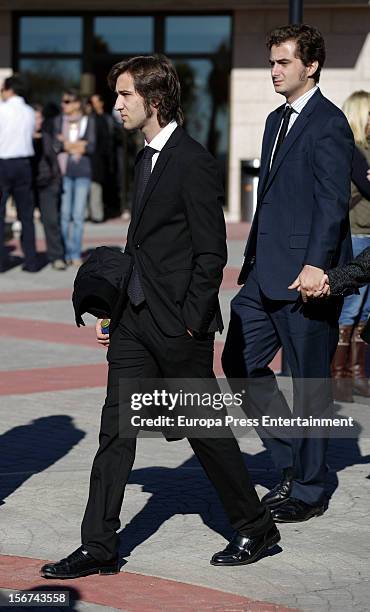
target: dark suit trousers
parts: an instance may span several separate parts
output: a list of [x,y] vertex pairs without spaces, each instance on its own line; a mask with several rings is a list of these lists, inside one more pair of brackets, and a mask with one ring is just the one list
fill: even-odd
[[64,260],[64,249],[61,231],[59,208],[60,190],[59,186],[51,184],[45,187],[37,188],[36,193],[36,200],[40,209],[42,222],[44,227],[47,249],[48,261],[53,262],[58,259]]
[[[199,341],[186,334],[180,337],[169,337],[164,335],[154,321],[147,306],[133,307],[129,304],[125,309],[119,325],[113,333],[107,357],[109,365],[107,396],[102,413],[99,448],[92,467],[89,497],[82,525],[82,543],[91,555],[100,560],[112,559],[117,553],[120,541],[117,531],[120,527],[119,517],[125,489],[135,459],[136,439],[119,436],[119,427],[123,427],[119,417],[119,383],[126,379],[166,377],[171,378],[213,378],[213,336]],[[246,535],[264,532],[271,524],[271,517],[261,504],[251,482],[236,440],[232,437],[213,439],[189,439],[189,443],[211,481],[215,487],[233,528]]]
[[[231,319],[222,359],[225,373],[234,388],[248,377],[247,390],[248,403],[245,409],[253,416],[281,416],[285,418],[298,417],[332,417],[332,403],[330,377],[330,366],[338,340],[338,319],[342,303],[334,300],[317,300],[304,305],[299,298],[296,302],[270,300],[264,296],[260,289],[255,266],[250,273],[245,284],[231,303]],[[257,431],[271,455],[276,468],[280,470],[289,467],[294,467],[295,475],[291,496],[313,505],[323,500],[327,467],[325,461],[328,431],[324,429],[296,430],[294,436],[284,435],[284,430],[272,432],[260,426]],[[294,394],[293,415],[284,397],[279,391],[274,374],[268,365],[282,346],[292,373]]]
[[15,159],[0,159],[0,191],[3,193],[0,201],[0,263],[6,259],[6,252],[4,244],[4,223],[6,202],[10,194],[14,197],[18,218],[22,224],[22,235],[21,242],[24,253],[26,266],[33,267],[36,263],[35,235],[33,217],[34,204],[32,190],[32,180],[31,163],[28,158],[19,158]]

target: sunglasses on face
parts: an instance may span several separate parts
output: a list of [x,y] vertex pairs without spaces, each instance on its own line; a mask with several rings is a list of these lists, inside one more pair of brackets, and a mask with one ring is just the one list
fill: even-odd
[[62,99],[62,104],[68,104],[73,102],[73,100],[69,99]]

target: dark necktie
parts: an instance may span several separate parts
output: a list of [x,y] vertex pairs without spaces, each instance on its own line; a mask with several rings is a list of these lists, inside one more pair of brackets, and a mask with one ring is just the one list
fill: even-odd
[[294,111],[292,107],[288,105],[284,108],[283,119],[278,136],[270,167],[271,169],[277,156],[277,154],[286,136],[291,115]]
[[134,212],[136,216],[140,213],[142,203],[142,199],[148,182],[151,174],[152,168],[152,158],[154,154],[158,153],[158,151],[148,146],[147,145],[144,149],[140,165],[138,183],[137,192],[135,196],[134,208]]
[[[144,193],[152,171],[152,158],[155,153],[159,152],[151,147],[146,146],[143,153],[139,173],[138,185],[134,205],[134,217],[136,220],[140,212]],[[127,292],[131,303],[136,306],[139,305],[145,301],[145,297],[138,272],[136,267],[134,267],[130,279]]]

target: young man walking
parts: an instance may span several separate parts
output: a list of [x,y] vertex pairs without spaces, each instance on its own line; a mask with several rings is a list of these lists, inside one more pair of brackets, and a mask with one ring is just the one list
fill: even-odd
[[[136,439],[119,430],[119,384],[147,378],[212,379],[214,332],[222,329],[218,293],[226,258],[225,228],[222,207],[224,195],[215,160],[183,130],[178,77],[171,63],[163,56],[142,56],[113,66],[109,79],[117,94],[116,109],[120,112],[125,130],[142,130],[146,145],[138,156],[135,173],[135,194],[133,216],[128,232],[126,252],[131,258],[131,274],[127,289],[127,296],[118,323],[109,339],[100,333],[100,321],[97,325],[98,341],[109,346],[107,358],[109,365],[107,396],[102,415],[99,447],[92,469],[89,498],[82,525],[82,547],[58,563],[44,565],[42,575],[47,578],[71,578],[94,573],[113,573],[117,571],[120,522],[119,518],[125,487],[135,459]],[[216,489],[236,535],[227,548],[211,557],[213,565],[237,565],[253,562],[280,539],[279,532],[272,521],[269,510],[262,506],[252,485],[236,440],[230,435],[224,438],[190,438],[189,443]]]
[[[353,140],[352,133],[344,113],[321,94],[318,84],[325,57],[324,39],[316,28],[305,25],[290,25],[273,31],[268,38],[272,82],[276,92],[285,98],[284,104],[268,116],[263,139],[257,208],[245,252],[245,259],[239,280],[243,286],[231,305],[231,319],[223,356],[224,371],[230,379],[248,379],[249,409],[261,414],[290,419],[292,414],[277,385],[275,377],[268,365],[282,346],[292,373],[295,393],[294,398],[293,417],[327,417],[331,405],[330,366],[338,340],[338,319],[342,303],[342,298],[312,299],[318,289],[325,269],[348,262],[351,257],[351,243],[348,218]],[[277,470],[281,472],[281,481],[262,500],[272,511],[274,520],[280,522],[301,522],[323,513],[325,505],[327,430],[293,430],[293,435],[285,435],[283,430],[272,432],[259,427],[258,431],[271,455]]]

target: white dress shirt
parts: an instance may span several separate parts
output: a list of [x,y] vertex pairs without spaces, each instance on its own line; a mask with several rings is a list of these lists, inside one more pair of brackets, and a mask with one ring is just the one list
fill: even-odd
[[[292,114],[291,114],[288,126],[287,133],[288,134],[294,123],[297,119],[300,113],[308,102],[311,97],[315,94],[319,87],[316,85],[289,105],[290,104],[286,103],[285,108],[290,105],[293,110]],[[273,159],[277,141],[281,126],[280,123],[280,127],[275,141],[270,160],[270,168]],[[282,123],[283,119],[282,118],[281,123]]]
[[177,127],[177,121],[173,120],[163,128],[161,130],[152,140],[149,144],[146,140],[145,142],[145,146],[149,146],[158,151],[158,153],[155,153],[152,157],[152,172],[160,153],[174,131]]
[[21,158],[34,156],[34,151],[32,142],[35,125],[35,114],[32,108],[26,104],[22,97],[14,95],[0,104],[0,159],[4,159]]
[[311,97],[315,94],[318,89],[317,85],[311,89],[296,100],[290,105],[293,109],[294,112],[292,114],[288,125],[288,129],[287,134],[290,130],[297,118],[300,113],[308,102]]

